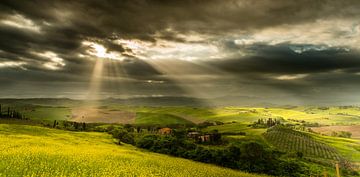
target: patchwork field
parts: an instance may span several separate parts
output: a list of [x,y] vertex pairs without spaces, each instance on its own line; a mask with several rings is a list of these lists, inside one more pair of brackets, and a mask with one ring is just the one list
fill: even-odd
[[[58,102],[56,106],[49,104],[38,104],[33,104],[17,102],[12,104],[7,103],[2,107],[10,106],[22,112],[28,117],[32,119],[45,120],[72,120],[82,122],[128,123],[149,122],[148,120],[158,117],[163,120],[165,119],[160,117],[172,117],[172,120],[178,119],[170,122],[187,122],[198,123],[207,121],[237,122],[247,124],[253,123],[260,118],[275,118],[291,122],[300,121],[311,123],[316,123],[322,126],[360,125],[360,107],[332,107],[296,106],[266,108],[252,107],[196,107],[176,106],[172,107],[128,106],[110,103],[103,103],[103,105],[97,107],[93,105],[77,103],[67,100],[66,104],[62,105]],[[161,122],[164,125],[169,122]]]
[[358,139],[360,139],[360,125],[355,125],[351,126],[331,126],[315,127],[311,129],[314,130],[316,132],[330,136],[333,133],[331,132],[336,132],[343,131],[350,132],[352,133],[351,138]]
[[128,111],[122,110],[101,108],[87,107],[77,107],[72,109],[71,116],[71,121],[83,122],[90,123],[100,122],[107,123],[120,123],[127,124],[134,123],[135,121],[136,113]]
[[244,173],[237,171],[174,157],[148,152],[126,145],[119,146],[115,144],[112,138],[108,134],[98,133],[72,132],[25,125],[18,125],[0,124],[0,176],[210,176],[219,177],[217,176],[259,177],[264,176]]

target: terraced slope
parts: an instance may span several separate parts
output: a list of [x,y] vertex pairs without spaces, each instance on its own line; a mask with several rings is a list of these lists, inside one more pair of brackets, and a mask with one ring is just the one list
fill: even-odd
[[302,152],[305,157],[320,159],[325,159],[337,161],[343,160],[343,159],[336,149],[328,145],[321,142],[317,141],[308,134],[281,127],[273,127],[267,131],[264,135],[266,139],[280,150],[288,152]]

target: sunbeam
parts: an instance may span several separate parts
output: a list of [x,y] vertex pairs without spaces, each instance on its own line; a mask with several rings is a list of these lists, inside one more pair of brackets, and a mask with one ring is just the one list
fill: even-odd
[[208,85],[206,81],[211,82],[211,80],[215,78],[219,75],[226,76],[226,73],[210,66],[193,61],[185,60],[168,60],[160,59],[158,60],[146,60],[146,62],[159,71],[164,74],[165,77],[177,83],[181,88],[185,90],[188,95],[187,96],[199,98],[208,97],[209,93],[202,92]]
[[89,90],[87,94],[87,99],[90,100],[99,100],[101,97],[101,93],[100,95],[101,90],[101,86],[102,82],[103,72],[104,60],[102,59],[96,59],[93,71],[91,76]]

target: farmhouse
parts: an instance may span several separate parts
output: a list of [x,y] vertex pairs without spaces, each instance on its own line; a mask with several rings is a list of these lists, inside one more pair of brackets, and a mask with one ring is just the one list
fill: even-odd
[[221,139],[221,135],[219,134],[210,133],[202,134],[199,132],[190,132],[186,135],[190,138],[193,139],[198,142],[210,142],[219,141],[217,140]]
[[161,130],[160,128],[158,132],[163,135],[167,135],[172,133],[172,129],[170,128],[161,128]]

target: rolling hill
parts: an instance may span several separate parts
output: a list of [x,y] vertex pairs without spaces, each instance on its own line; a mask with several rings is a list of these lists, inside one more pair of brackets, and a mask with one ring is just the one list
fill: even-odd
[[116,145],[111,136],[103,133],[77,132],[66,131],[26,125],[4,124],[0,124],[0,176],[214,176],[218,177],[222,176],[257,177],[261,177],[265,175],[255,175],[233,170],[174,157],[149,152],[127,145]]

